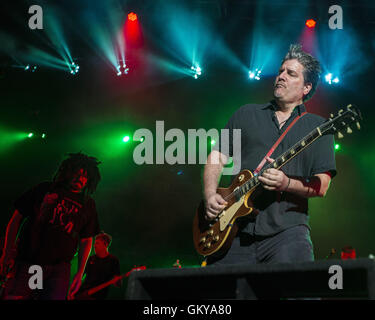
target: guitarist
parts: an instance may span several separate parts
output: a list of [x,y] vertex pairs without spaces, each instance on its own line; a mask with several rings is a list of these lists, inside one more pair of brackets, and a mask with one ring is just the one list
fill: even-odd
[[[94,249],[96,253],[89,258],[89,259],[85,269],[86,277],[80,290],[78,291],[76,299],[87,300],[103,300],[107,298],[109,286],[104,288],[90,296],[87,293],[88,290],[104,283],[120,275],[120,266],[119,259],[115,256],[109,253],[108,249],[112,241],[112,237],[108,234],[102,231],[95,237]],[[119,280],[114,284],[117,288],[121,286],[121,280]]]
[[[230,249],[218,256],[214,254],[207,258],[207,264],[270,263],[313,261],[314,257],[310,233],[308,210],[308,197],[324,197],[329,187],[331,179],[336,175],[336,169],[334,153],[334,140],[332,135],[325,135],[316,141],[284,166],[281,170],[269,168],[259,178],[261,185],[254,200],[254,205],[258,213],[255,217],[250,215],[236,220],[239,229]],[[248,104],[237,110],[227,123],[226,128],[230,130],[229,141],[220,141],[229,143],[229,153],[222,150],[218,143],[210,154],[204,169],[203,180],[206,205],[206,220],[214,220],[225,207],[226,201],[216,192],[223,168],[229,157],[237,158],[241,157],[241,169],[253,170],[272,161],[325,121],[322,117],[310,113],[304,114],[306,109],[303,103],[312,97],[316,89],[321,72],[320,63],[311,55],[303,51],[300,45],[292,45],[282,62],[274,83],[273,101],[260,105]],[[233,155],[232,129],[241,129],[241,155]],[[295,118],[302,115],[270,156],[266,157],[270,149]]]

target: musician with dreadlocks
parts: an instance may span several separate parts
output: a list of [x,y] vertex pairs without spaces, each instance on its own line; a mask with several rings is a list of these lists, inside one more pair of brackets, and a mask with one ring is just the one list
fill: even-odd
[[[8,266],[14,263],[7,257],[14,244],[21,225],[26,221],[22,228],[15,265],[16,274],[6,294],[6,299],[25,299],[62,300],[73,297],[79,289],[87,260],[91,250],[93,237],[100,231],[95,203],[91,196],[95,191],[101,178],[98,166],[101,162],[80,152],[70,154],[61,164],[51,182],[43,182],[30,189],[15,201],[15,210],[6,230],[6,238],[3,253],[0,259],[0,273],[4,273]],[[30,287],[29,281],[33,273],[28,273],[31,265],[39,265],[43,273],[42,289]],[[78,249],[78,267],[69,291],[71,261]]]

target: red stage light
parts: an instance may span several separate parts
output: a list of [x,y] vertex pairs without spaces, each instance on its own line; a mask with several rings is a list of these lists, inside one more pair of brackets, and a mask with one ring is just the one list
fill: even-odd
[[306,21],[306,26],[310,28],[314,28],[316,24],[316,21],[312,19],[310,19]]
[[137,20],[137,15],[134,13],[132,12],[128,14],[128,18],[130,21],[134,21]]

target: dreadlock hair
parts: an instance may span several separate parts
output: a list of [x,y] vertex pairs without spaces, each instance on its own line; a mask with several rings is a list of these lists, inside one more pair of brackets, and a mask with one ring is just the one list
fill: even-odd
[[84,195],[87,196],[93,194],[96,190],[97,186],[101,179],[101,177],[98,166],[101,162],[94,157],[90,157],[80,152],[77,153],[68,153],[68,158],[62,161],[56,173],[53,178],[53,182],[60,183],[69,184],[75,173],[80,169],[84,169],[87,173],[87,177],[88,181],[83,191]]
[[319,61],[311,55],[307,53],[302,50],[302,46],[299,44],[292,44],[282,62],[282,64],[287,60],[296,59],[304,68],[303,73],[304,79],[304,83],[311,83],[312,87],[310,91],[303,99],[304,102],[308,100],[313,96],[315,92],[320,78],[321,72],[321,67]]
[[103,231],[99,231],[101,232],[97,235],[96,235],[95,239],[101,239],[105,244],[108,249],[111,244],[112,240],[112,236],[108,234]]

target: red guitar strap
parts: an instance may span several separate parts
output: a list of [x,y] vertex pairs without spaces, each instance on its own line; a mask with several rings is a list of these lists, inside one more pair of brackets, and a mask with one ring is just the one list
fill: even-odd
[[254,175],[258,174],[266,162],[267,161],[266,158],[271,156],[274,151],[283,139],[287,133],[298,120],[304,116],[308,112],[304,112],[299,116],[298,116],[292,121],[288,127],[278,139],[268,152],[266,155],[259,164],[257,168],[255,169],[254,174]]

